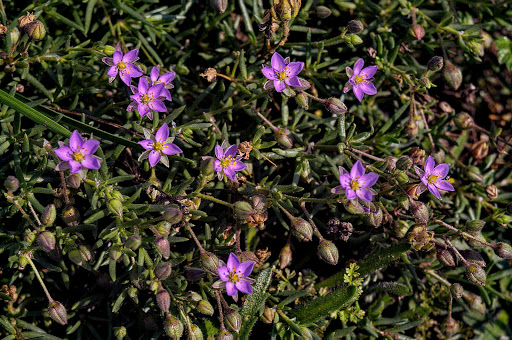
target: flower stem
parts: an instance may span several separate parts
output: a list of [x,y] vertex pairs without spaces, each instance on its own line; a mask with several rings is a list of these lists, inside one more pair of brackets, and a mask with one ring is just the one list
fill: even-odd
[[229,110],[242,108],[243,107],[247,104],[252,102],[253,101],[261,98],[267,95],[267,91],[265,91],[248,99],[243,101],[238,102],[238,103],[233,105],[209,112],[210,115],[213,115],[224,112]]
[[211,196],[199,193],[198,193],[194,195],[196,196],[194,197],[198,197],[202,199],[206,199],[212,201],[216,203],[221,204],[232,209],[233,207],[233,205],[229,203]]
[[224,324],[224,320],[222,307],[220,293],[219,291],[215,291],[215,293],[219,310],[220,319],[221,325],[220,331],[225,333],[226,329]]
[[45,293],[48,299],[50,304],[54,301],[51,296],[45,285],[43,280],[42,279],[29,254],[24,254],[23,256],[25,257],[32,268]]
[[316,225],[312,219],[311,215],[310,215],[305,206],[305,202],[300,202],[300,204],[299,204],[307,218],[310,224],[312,225],[315,235],[319,238],[320,242],[324,241],[325,240],[323,236],[321,234],[319,230]]

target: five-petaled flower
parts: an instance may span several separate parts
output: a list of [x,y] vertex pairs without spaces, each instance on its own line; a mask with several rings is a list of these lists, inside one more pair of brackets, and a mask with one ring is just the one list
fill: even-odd
[[443,179],[448,175],[449,169],[449,165],[445,163],[440,164],[435,167],[435,162],[432,156],[429,156],[424,164],[424,170],[422,170],[416,166],[414,167],[415,171],[420,177],[421,183],[420,182],[419,192],[421,193],[428,189],[436,198],[441,199],[441,196],[439,190],[449,191],[453,191],[455,190],[451,183]]
[[130,86],[131,82],[131,78],[141,77],[143,73],[139,68],[139,67],[133,64],[138,58],[139,49],[134,49],[123,55],[123,52],[119,50],[115,51],[112,58],[106,57],[101,60],[105,63],[110,66],[110,67],[107,73],[109,76],[109,82],[113,81],[119,72],[119,74],[121,79],[126,85]]
[[218,268],[218,273],[220,278],[225,284],[226,291],[229,296],[235,296],[240,291],[246,294],[254,294],[251,285],[255,280],[248,278],[252,271],[255,263],[252,261],[245,261],[241,263],[239,259],[235,254],[231,253],[226,264]]
[[365,201],[372,202],[372,191],[368,189],[375,184],[379,177],[376,173],[371,172],[364,175],[365,169],[361,162],[358,160],[351,169],[350,173],[342,167],[339,167],[340,174],[339,179],[341,185],[332,189],[331,192],[335,194],[340,194],[344,192],[346,196],[350,201],[358,197]]
[[353,71],[350,67],[345,68],[348,76],[349,76],[349,81],[345,85],[344,92],[346,93],[352,89],[357,99],[361,102],[365,94],[371,95],[375,95],[377,91],[374,85],[371,81],[376,72],[378,68],[378,65],[369,66],[363,69],[364,63],[363,59],[361,58],[356,61]]
[[69,141],[69,146],[62,142],[58,141],[59,148],[55,149],[55,152],[62,161],[56,166],[56,170],[62,171],[69,169],[73,173],[79,173],[83,168],[92,169],[99,169],[101,160],[98,156],[93,156],[100,144],[98,140],[94,139],[90,139],[84,142],[80,134],[77,130],[74,130]]
[[162,96],[167,100],[172,102],[172,98],[169,89],[172,89],[174,87],[170,82],[174,80],[175,76],[175,72],[169,72],[165,73],[160,76],[159,75],[159,67],[155,66],[152,70],[150,74],[151,84],[153,86],[159,84],[164,84],[164,87],[159,95]]
[[279,53],[275,52],[271,59],[271,67],[263,66],[262,72],[265,77],[269,79],[265,85],[265,89],[271,88],[272,82],[276,92],[281,92],[289,85],[295,87],[303,86],[297,76],[302,70],[304,66],[304,62],[289,62],[289,58],[284,59]]
[[138,92],[130,97],[132,99],[138,104],[137,108],[140,115],[143,116],[147,115],[149,113],[148,117],[152,118],[152,114],[149,112],[152,110],[160,112],[166,112],[167,110],[165,106],[160,97],[160,95],[166,84],[161,83],[154,85],[150,87],[146,78],[142,77],[139,81],[138,88]]
[[147,139],[142,141],[138,142],[146,151],[139,157],[139,161],[149,158],[150,167],[154,167],[158,162],[162,160],[162,163],[168,167],[169,165],[167,155],[173,155],[184,152],[178,147],[171,142],[174,141],[174,137],[169,137],[169,129],[167,124],[163,124],[158,130],[154,136],[148,131],[144,129],[144,133]]
[[239,160],[243,157],[241,156],[237,156],[237,146],[236,144],[228,146],[225,140],[220,147],[220,145],[216,145],[215,149],[215,153],[217,160],[215,161],[214,168],[220,181],[223,178],[224,174],[230,179],[237,183],[236,175],[236,171],[240,171],[246,169],[246,164],[245,164]]

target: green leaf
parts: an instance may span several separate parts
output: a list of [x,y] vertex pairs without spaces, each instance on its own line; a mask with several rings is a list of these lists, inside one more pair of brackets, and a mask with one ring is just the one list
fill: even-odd
[[370,288],[365,291],[365,295],[370,294],[376,292],[380,292],[385,291],[393,293],[398,295],[407,296],[411,295],[412,293],[408,287],[404,284],[397,282],[382,282]]
[[263,307],[268,296],[267,290],[271,280],[272,274],[272,270],[269,268],[261,272],[253,286],[253,295],[248,295],[246,300],[240,311],[240,315],[242,316],[242,326],[240,332],[240,339],[247,339],[251,330],[258,318],[259,312]]

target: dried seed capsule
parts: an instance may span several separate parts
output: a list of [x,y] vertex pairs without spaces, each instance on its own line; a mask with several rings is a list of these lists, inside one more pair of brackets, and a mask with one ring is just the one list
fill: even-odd
[[37,16],[29,12],[27,12],[27,14],[18,18],[18,27],[21,28],[22,28],[33,21],[35,18]]
[[54,222],[56,218],[56,208],[54,204],[50,204],[45,207],[45,208],[41,217],[41,222],[45,227],[51,226]]
[[446,266],[451,267],[455,267],[456,265],[455,259],[451,251],[447,249],[438,248],[437,251],[437,258],[440,262]]
[[44,38],[46,34],[46,30],[44,24],[37,20],[27,24],[24,28],[29,37],[33,39],[34,40],[40,40]]
[[242,323],[241,314],[240,316],[239,312],[233,309],[229,309],[225,314],[226,325],[233,331],[236,333],[238,333],[241,327]]
[[358,20],[350,20],[346,27],[348,33],[358,34],[362,32],[364,28],[362,23]]
[[333,243],[333,242],[326,240],[322,240],[324,241],[321,241],[318,247],[318,255],[326,262],[332,265],[337,265],[339,257],[338,249],[337,248]]
[[483,268],[486,267],[486,263],[482,256],[479,253],[469,249],[467,250],[459,250],[460,254],[464,257],[467,262],[471,263]]
[[498,190],[496,186],[494,185],[488,185],[485,190],[488,198],[491,200],[493,200],[497,198],[498,196]]
[[410,157],[406,156],[403,156],[399,158],[396,163],[396,167],[401,170],[407,171],[408,170],[412,167],[413,163],[412,159]]
[[481,286],[485,286],[486,280],[486,274],[484,270],[479,266],[478,266],[474,264],[466,268],[466,275],[470,281],[476,284]]
[[206,300],[202,300],[200,301],[199,301],[196,308],[201,313],[210,316],[212,316],[214,312],[213,306]]
[[293,222],[291,231],[293,232],[291,233],[301,241],[310,241],[312,240],[313,230],[311,226],[308,222],[301,218],[296,218]]
[[172,271],[172,266],[170,262],[161,262],[155,267],[154,272],[155,276],[160,280],[164,280],[169,277]]
[[184,327],[180,320],[170,314],[167,313],[166,319],[164,322],[164,329],[168,336],[174,339],[180,339],[183,334]]
[[43,231],[38,234],[37,239],[38,245],[46,252],[50,252],[55,249],[56,241],[55,237],[51,232],[47,231]]
[[48,308],[48,312],[51,318],[56,322],[62,325],[66,325],[67,323],[67,314],[66,310],[62,304],[60,302],[56,301],[51,301]]
[[436,72],[440,71],[443,67],[444,65],[444,61],[442,57],[438,56],[433,56],[429,61],[427,65],[428,70],[432,72]]
[[463,78],[461,70],[456,66],[449,61],[446,61],[446,64],[443,71],[443,75],[445,79],[448,84],[453,90],[457,90],[460,86],[462,83]]
[[415,202],[411,203],[411,212],[412,216],[416,219],[416,223],[423,224],[427,224],[429,220],[429,211],[426,205],[421,202]]

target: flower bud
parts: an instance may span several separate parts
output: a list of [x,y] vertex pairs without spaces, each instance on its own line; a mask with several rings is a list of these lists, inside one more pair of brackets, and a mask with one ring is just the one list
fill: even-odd
[[445,79],[448,84],[453,90],[457,90],[460,86],[462,83],[462,78],[463,78],[461,70],[456,66],[453,64],[448,60],[445,66],[443,71],[443,75]]
[[160,280],[164,280],[169,277],[172,271],[172,266],[170,262],[160,262],[154,269],[154,273],[156,277]]
[[456,320],[451,317],[448,317],[444,322],[444,328],[446,333],[448,337],[452,337],[453,335],[458,333],[459,329],[459,326]]
[[113,214],[119,216],[117,217],[122,217],[123,213],[123,206],[122,202],[117,199],[110,199],[108,204],[108,208]]
[[363,41],[358,35],[354,34],[351,34],[347,37],[349,38],[349,42],[353,45],[358,45],[363,43]]
[[480,267],[474,264],[466,268],[466,275],[468,279],[469,280],[475,284],[482,286],[485,286],[486,280],[486,274],[484,270]]
[[464,290],[462,286],[458,283],[455,283],[450,286],[450,291],[453,297],[457,298],[461,298],[463,295]]
[[80,244],[78,248],[81,256],[86,262],[90,262],[93,258],[93,256],[89,247],[90,246],[81,245]]
[[54,222],[56,218],[56,208],[54,204],[48,204],[50,205],[46,206],[41,217],[41,222],[43,225],[47,227],[53,225]]
[[226,0],[210,0],[210,3],[211,7],[220,13],[224,13],[227,8],[228,4],[228,1]]
[[19,189],[19,181],[16,177],[12,176],[8,176],[4,182],[4,186],[8,192],[12,193]]
[[170,314],[167,313],[166,319],[164,322],[164,329],[167,335],[173,339],[180,339],[183,333],[184,327],[180,320],[179,320]]
[[72,189],[77,189],[80,187],[81,183],[81,179],[79,175],[75,174],[72,174],[68,176],[66,180],[69,187],[74,188]]
[[36,236],[35,232],[32,231],[28,229],[26,229],[25,232],[24,241],[30,244],[34,242],[36,240]]
[[41,22],[37,20],[34,21],[29,23],[24,27],[25,31],[31,39],[36,40],[40,40],[44,38],[46,34],[46,30],[44,24]]
[[474,264],[480,267],[486,267],[486,263],[482,256],[479,253],[469,249],[467,250],[459,250],[460,254],[464,257],[466,261],[472,264]]
[[397,158],[392,156],[390,156],[386,158],[386,170],[389,171],[390,171],[396,168]]
[[238,201],[234,203],[233,208],[234,216],[238,219],[242,220],[247,218],[251,216],[255,213],[253,208],[250,203],[249,203],[245,201]]
[[463,294],[463,296],[467,301],[471,309],[476,312],[481,314],[485,314],[486,307],[482,300],[478,295],[471,293],[467,293]]
[[249,251],[244,251],[239,255],[240,262],[251,261],[258,263],[259,261],[259,259],[253,252]]
[[66,225],[71,226],[79,225],[78,224],[78,223],[80,219],[80,215],[78,211],[75,207],[69,205],[65,207],[63,211],[62,218],[66,224]]
[[401,170],[407,171],[408,170],[412,167],[413,163],[412,159],[410,157],[406,156],[402,156],[397,160],[396,167]]
[[427,66],[428,70],[432,72],[436,72],[440,71],[443,67],[444,65],[444,61],[442,57],[438,56],[435,56],[431,58],[427,64]]
[[291,230],[293,235],[301,241],[310,241],[312,240],[313,230],[311,226],[308,222],[301,218],[296,218],[293,222]]
[[210,252],[206,252],[202,254],[201,255],[201,262],[204,269],[214,275],[218,275],[219,261],[218,257],[212,253]]
[[454,122],[457,127],[461,129],[468,129],[473,127],[474,125],[474,121],[471,115],[465,112],[460,112],[462,113],[458,113],[454,119]]
[[289,242],[281,249],[281,250],[279,254],[279,258],[278,262],[281,270],[282,269],[285,268],[291,262],[292,258],[292,253]]
[[437,259],[444,265],[450,267],[455,267],[456,265],[455,259],[451,251],[447,249],[438,248],[437,251]]
[[117,261],[122,255],[122,249],[120,245],[114,245],[110,247],[109,254],[109,258],[114,261]]
[[[484,243],[486,243],[487,242],[485,238],[481,232],[467,232],[474,238],[469,238],[466,240],[469,246],[474,249],[480,249],[484,248]],[[472,239],[475,238],[482,241],[482,242]]]
[[397,180],[401,183],[407,183],[409,182],[409,178],[406,172],[405,171],[401,171],[398,173]]
[[421,40],[425,35],[425,31],[423,27],[421,25],[417,24],[412,24],[409,30],[409,34],[417,40]]
[[136,250],[140,247],[141,243],[141,237],[137,235],[130,235],[125,241],[125,246],[130,249],[135,251]]
[[381,209],[380,208],[373,211],[365,214],[365,220],[367,224],[371,225],[376,228],[380,226],[381,225],[383,221],[383,217],[384,217]]
[[512,259],[512,247],[508,243],[498,242],[493,248],[494,251],[496,255],[504,259],[508,259],[508,260]]
[[395,220],[394,222],[393,229],[395,233],[396,237],[401,238],[405,237],[410,227],[406,221],[400,220]]
[[358,34],[362,32],[364,28],[362,23],[358,20],[350,20],[346,27],[348,33]]
[[293,147],[293,139],[291,134],[289,130],[284,128],[280,128],[276,134],[276,138],[279,145],[280,145],[286,149],[289,149]]
[[127,335],[127,331],[126,327],[122,326],[120,327],[115,327],[114,330],[114,335],[116,336],[117,340],[122,340]]
[[416,223],[421,224],[427,224],[429,220],[429,211],[426,205],[420,202],[415,202],[411,203],[411,212],[412,216],[416,219]]
[[51,301],[48,308],[48,312],[51,318],[56,322],[62,325],[66,325],[67,323],[67,314],[66,310],[62,304],[60,302],[56,301]]
[[206,274],[204,270],[199,268],[187,267],[186,266],[184,273],[185,278],[190,281],[195,281],[200,279],[206,276]]
[[106,55],[113,55],[116,51],[115,47],[110,45],[105,45],[103,51]]
[[274,310],[270,308],[267,306],[265,306],[263,314],[260,316],[260,320],[265,323],[268,324],[272,324],[274,319],[274,314],[275,314]]
[[38,234],[37,238],[37,242],[40,247],[46,252],[50,252],[55,249],[56,241],[55,237],[51,232],[47,231],[43,231]]
[[321,5],[321,6],[316,7],[316,14],[320,19],[324,19],[328,17],[332,14],[332,11],[328,8],[324,6]]
[[348,202],[344,204],[346,210],[352,214],[361,214],[365,213],[365,212],[363,208],[357,201],[353,200],[349,200]]
[[215,161],[213,157],[208,157],[204,159],[203,159],[200,166],[200,172],[202,176],[208,179],[212,179],[215,171]]
[[503,225],[505,225],[512,222],[512,216],[506,214],[505,211],[496,210],[493,214],[492,216],[492,220],[497,222]]
[[172,224],[175,224],[180,223],[183,217],[183,214],[181,210],[175,207],[171,207],[167,209],[166,209],[163,214],[163,219],[168,222]]
[[226,326],[227,324],[228,328],[232,330],[233,332],[238,333],[241,327],[242,323],[241,314],[240,316],[239,312],[233,309],[228,309],[230,310],[227,310],[224,316],[225,316]]
[[288,21],[293,18],[297,16],[301,6],[301,0],[274,0],[274,4],[271,10],[272,16],[277,20],[284,21]]
[[338,115],[347,113],[347,108],[345,104],[340,100],[336,98],[331,97],[326,100],[325,105],[326,109],[330,112]]
[[190,327],[189,333],[189,338],[192,340],[202,340],[203,338],[203,334],[200,328],[200,327],[195,324],[191,324]]
[[419,132],[419,128],[416,120],[414,117],[410,117],[407,124],[406,125],[406,131],[409,138],[411,140],[417,137]]
[[214,314],[214,310],[212,305],[206,300],[203,300],[199,301],[196,308],[201,313],[208,316],[212,316]]
[[305,91],[311,88],[311,84],[305,79],[300,77],[298,77],[299,81],[301,85],[302,86],[296,87],[293,88],[297,91]]
[[170,257],[170,245],[168,240],[165,236],[159,235],[155,238],[155,244],[158,251],[166,260]]
[[479,168],[475,166],[471,166],[467,168],[467,175],[469,179],[475,182],[482,182],[483,180],[483,176],[482,176]]
[[233,336],[229,331],[225,330],[220,332],[219,331],[217,339],[220,340],[233,340]]
[[156,296],[157,304],[162,311],[167,313],[169,311],[170,305],[170,296],[168,292],[164,289],[160,289],[157,293]]
[[303,92],[301,90],[295,97],[295,99],[298,105],[306,110],[310,109],[309,108],[309,99],[307,95]]
[[488,198],[492,201],[498,197],[498,190],[496,186],[494,185],[488,185],[485,190]]
[[318,255],[326,262],[332,265],[337,265],[339,257],[338,249],[337,248],[332,241],[324,240],[322,241],[321,241],[318,247]]
[[83,259],[79,250],[75,248],[76,249],[72,249],[68,252],[68,256],[70,260],[74,263],[79,266],[82,266]]

